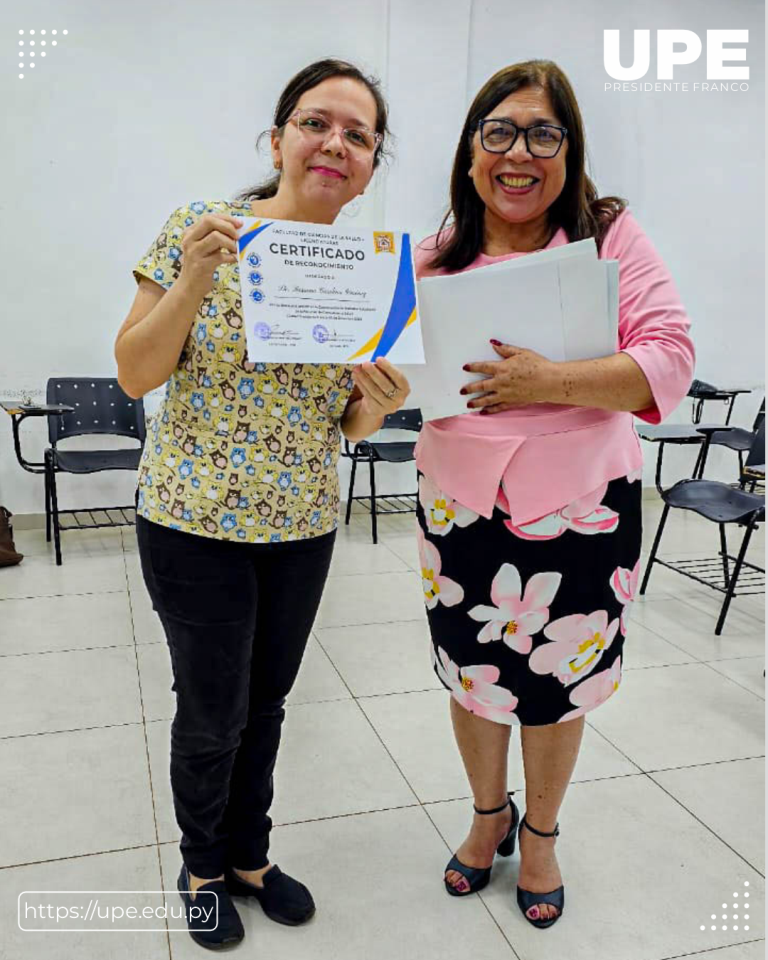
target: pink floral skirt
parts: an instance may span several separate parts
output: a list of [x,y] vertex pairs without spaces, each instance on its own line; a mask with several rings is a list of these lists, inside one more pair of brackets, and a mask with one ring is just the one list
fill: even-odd
[[637,588],[641,542],[641,486],[638,475],[616,479],[553,513],[516,528],[510,519],[507,499],[501,488],[492,517],[487,520],[443,494],[425,475],[419,473],[418,534],[424,592],[437,676],[460,704],[473,713],[499,723],[536,726],[565,721],[581,716],[607,700],[620,685],[627,615]]

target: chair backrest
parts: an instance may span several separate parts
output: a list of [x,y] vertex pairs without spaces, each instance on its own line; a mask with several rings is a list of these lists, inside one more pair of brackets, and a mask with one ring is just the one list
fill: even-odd
[[51,378],[47,384],[47,403],[68,405],[75,408],[74,413],[48,417],[49,439],[52,445],[60,440],[81,435],[106,434],[133,437],[143,444],[146,432],[143,401],[130,398],[113,378]]
[[761,465],[765,463],[765,420],[764,417],[756,433],[746,459],[745,467],[756,465]]
[[762,424],[765,418],[765,398],[764,398],[756,415],[754,423],[752,428],[753,432],[757,432]]
[[419,432],[423,425],[422,411],[418,408],[411,408],[409,409],[402,409],[394,413],[385,416],[381,429],[395,429]]

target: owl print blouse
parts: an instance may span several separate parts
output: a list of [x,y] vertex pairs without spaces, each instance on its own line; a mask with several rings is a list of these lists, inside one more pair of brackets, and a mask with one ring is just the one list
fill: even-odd
[[[322,364],[274,364],[248,361],[237,264],[222,264],[214,274],[214,286],[200,304],[177,365],[167,382],[164,399],[149,429],[139,469],[137,501],[138,514],[149,521],[186,532],[219,539],[255,543],[305,539],[329,532],[337,526],[339,498],[337,467],[340,434],[339,422],[352,389],[351,367]],[[184,231],[205,213],[251,216],[250,203],[223,201],[197,201],[175,210],[133,272],[136,281],[145,276],[168,290],[180,275],[182,264],[181,238]]]

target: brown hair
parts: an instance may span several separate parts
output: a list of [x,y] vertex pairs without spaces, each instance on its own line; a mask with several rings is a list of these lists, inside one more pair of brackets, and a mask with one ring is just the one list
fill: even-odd
[[[373,96],[376,106],[376,131],[382,135],[382,140],[377,147],[374,155],[373,164],[374,170],[379,164],[382,157],[387,155],[384,147],[386,138],[390,133],[388,126],[388,108],[380,89],[380,82],[374,77],[365,75],[361,70],[349,62],[333,58],[327,58],[313,63],[299,71],[288,83],[279,98],[274,112],[273,127],[283,128],[295,112],[297,103],[303,94],[328,79],[336,77],[346,77],[357,81],[364,85]],[[278,172],[262,183],[243,189],[235,195],[234,200],[266,199],[276,195],[280,181],[280,173]],[[256,141],[257,150],[262,139],[269,135],[270,131],[263,131]]]
[[[453,271],[462,269],[472,263],[482,251],[485,206],[468,175],[472,160],[472,141],[478,123],[513,92],[528,88],[538,88],[548,94],[557,117],[567,129],[566,177],[563,190],[547,211],[552,229],[563,227],[570,242],[594,236],[599,246],[608,227],[627,204],[625,200],[613,196],[598,198],[597,189],[585,171],[585,134],[579,106],[572,88],[563,71],[552,61],[532,60],[502,68],[485,83],[470,106],[456,151],[450,185],[450,207],[441,224],[435,240],[436,253],[428,266]],[[447,226],[451,226],[447,238],[441,242]]]

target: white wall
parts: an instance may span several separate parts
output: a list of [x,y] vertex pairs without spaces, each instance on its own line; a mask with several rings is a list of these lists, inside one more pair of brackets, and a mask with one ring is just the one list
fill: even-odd
[[[749,424],[762,396],[764,378],[763,261],[764,8],[757,0],[652,0],[641,6],[607,0],[586,0],[577,6],[561,0],[523,9],[507,1],[359,0],[335,16],[330,8],[302,0],[283,5],[261,0],[232,0],[216,10],[202,0],[108,5],[76,0],[67,5],[34,0],[26,6],[24,23],[5,5],[0,20],[6,38],[29,28],[70,30],[21,82],[10,68],[0,74],[0,97],[13,148],[0,154],[2,184],[0,246],[4,302],[0,325],[0,397],[40,396],[49,375],[113,375],[113,338],[135,295],[131,270],[174,207],[196,198],[225,197],[262,176],[268,164],[253,151],[256,134],[269,125],[271,109],[286,79],[307,62],[328,54],[350,58],[382,77],[391,105],[397,157],[351,215],[362,224],[409,228],[418,238],[434,230],[443,211],[452,156],[466,107],[480,84],[501,65],[536,56],[556,59],[571,77],[585,117],[594,176],[601,192],[624,195],[670,266],[693,320],[700,379],[754,386],[755,393],[738,401],[735,422]],[[750,91],[738,93],[620,93],[603,91],[602,30],[683,27],[705,37],[707,28],[749,28]],[[42,511],[42,483],[17,468],[7,419],[0,419],[0,501],[18,514]],[[129,475],[108,474],[87,478],[62,478],[61,506],[131,501],[132,479]],[[408,487],[410,469],[382,471],[382,486]],[[733,456],[713,457],[711,475],[732,478]],[[705,80],[704,55],[698,63],[680,69],[679,79]],[[689,451],[669,460],[669,476],[689,472]],[[30,454],[43,447],[41,423],[25,432]],[[645,482],[650,483],[655,450],[651,450]],[[689,419],[687,401],[675,419]],[[219,9],[227,11],[226,25],[214,16]]]

